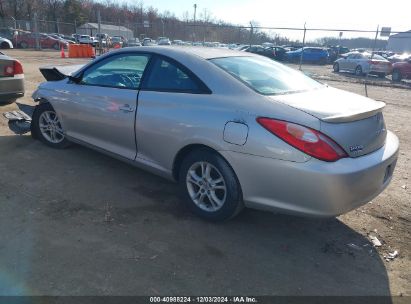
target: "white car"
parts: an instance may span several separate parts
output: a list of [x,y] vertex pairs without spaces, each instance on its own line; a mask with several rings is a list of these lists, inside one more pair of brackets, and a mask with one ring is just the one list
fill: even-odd
[[365,74],[373,74],[378,76],[382,78],[391,73],[392,71],[392,64],[386,59],[381,56],[374,54],[372,57],[372,54],[364,52],[363,53],[357,52],[351,52],[342,57],[335,61],[333,68],[334,72],[344,71],[353,72],[356,76],[361,76]]
[[98,41],[95,38],[88,35],[80,35],[78,39],[79,43],[82,44],[89,44],[95,46]]
[[3,49],[8,49],[13,48],[13,46],[12,42],[8,39],[1,37],[0,38],[0,48]]

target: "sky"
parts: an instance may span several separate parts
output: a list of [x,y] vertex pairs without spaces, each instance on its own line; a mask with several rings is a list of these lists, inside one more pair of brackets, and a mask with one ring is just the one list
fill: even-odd
[[[307,28],[325,28],[348,29],[377,30],[377,25],[391,27],[393,31],[404,31],[411,30],[411,0],[394,0],[389,2],[374,0],[313,0],[309,1],[301,0],[220,0],[216,1],[198,0],[142,0],[145,6],[153,6],[161,12],[168,10],[181,19],[184,11],[188,11],[192,18],[194,9],[192,5],[197,4],[197,19],[204,8],[208,9],[214,18],[235,24],[248,25],[251,20],[257,21],[260,26],[271,27],[303,27],[305,21]],[[307,40],[323,36],[338,36],[338,32],[308,32]],[[302,33],[276,30],[281,34],[299,38]],[[357,34],[357,36],[372,37],[376,34]],[[133,0],[113,0],[121,2],[137,3]],[[344,33],[342,37],[352,37],[354,34]]]

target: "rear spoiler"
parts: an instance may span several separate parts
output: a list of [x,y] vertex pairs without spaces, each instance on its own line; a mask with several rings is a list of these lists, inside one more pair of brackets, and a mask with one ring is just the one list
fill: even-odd
[[58,81],[64,79],[69,76],[70,76],[76,72],[85,65],[70,65],[68,66],[49,66],[41,67],[39,68],[41,73],[47,81]]

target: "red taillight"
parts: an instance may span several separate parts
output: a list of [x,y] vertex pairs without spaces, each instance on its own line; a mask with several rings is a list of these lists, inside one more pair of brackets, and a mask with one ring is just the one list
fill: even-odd
[[17,60],[15,60],[14,63],[14,73],[15,75],[24,74],[22,64]]
[[346,153],[337,143],[327,136],[316,130],[296,124],[285,121],[262,117],[257,118],[257,122],[270,132],[292,146],[311,156],[324,161],[333,162],[348,156]]
[[23,68],[20,62],[16,60],[12,62],[13,63],[4,67],[4,76],[8,76],[11,77],[15,75],[23,74]]

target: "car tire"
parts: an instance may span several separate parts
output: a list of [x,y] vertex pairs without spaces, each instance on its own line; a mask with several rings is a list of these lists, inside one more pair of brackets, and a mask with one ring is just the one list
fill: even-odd
[[13,99],[9,100],[0,100],[0,106],[4,105],[8,105],[13,103],[17,100],[16,99]]
[[9,43],[6,42],[2,42],[0,46],[1,49],[10,49],[10,47]]
[[400,82],[402,80],[402,76],[401,72],[397,69],[394,69],[392,73],[392,80],[395,82]]
[[54,45],[53,43],[53,49],[58,50],[60,49],[60,44],[59,43],[55,43]]
[[378,76],[380,78],[385,78],[386,76],[386,74],[384,73],[379,73]]
[[206,220],[215,222],[228,220],[234,217],[243,209],[244,205],[242,199],[241,187],[233,170],[227,162],[218,154],[208,149],[200,149],[194,151],[185,157],[181,165],[179,173],[179,183],[182,196],[188,207],[194,214]]
[[333,68],[334,72],[338,73],[340,69],[339,68],[339,64],[338,63],[334,63]]
[[361,66],[357,66],[355,70],[355,75],[358,76],[363,76],[362,66],[361,68]]
[[21,48],[26,49],[28,48],[28,44],[24,41],[23,42],[19,42],[21,43],[19,44]]
[[42,103],[37,105],[35,109],[32,117],[31,130],[32,136],[47,145],[53,148],[62,149],[67,147],[71,144],[67,139],[63,130],[57,114],[51,104],[47,103]]

